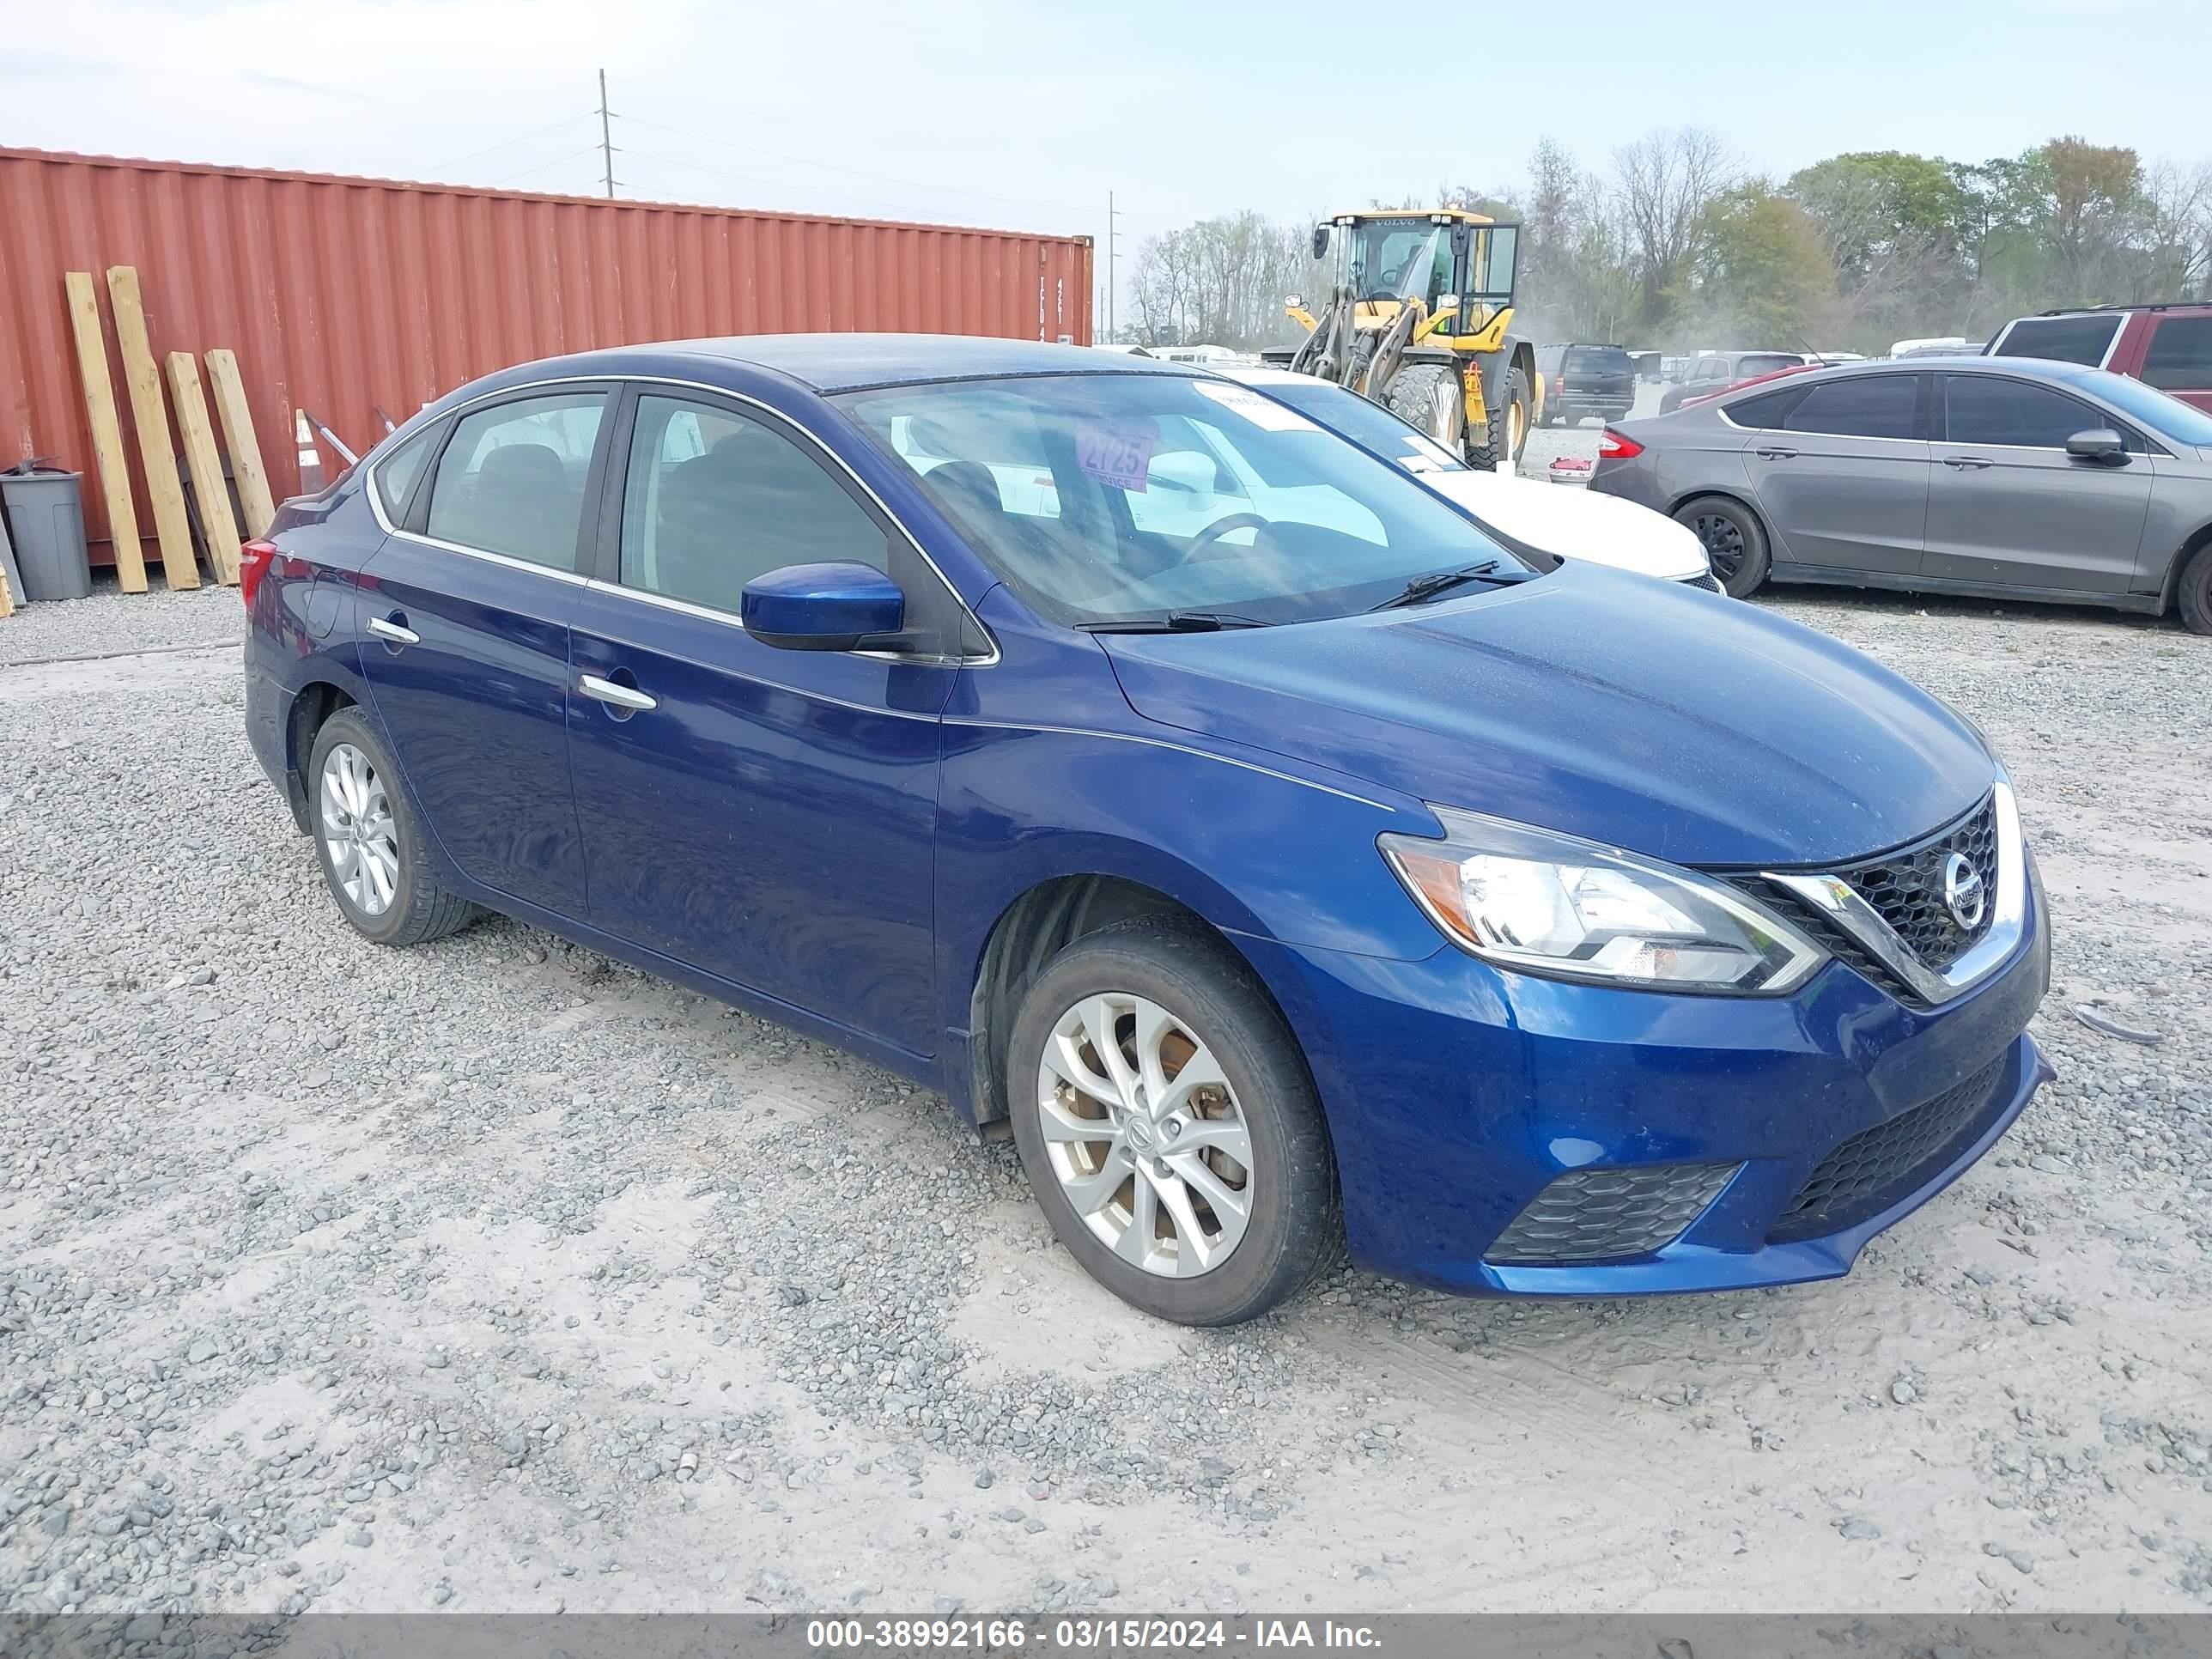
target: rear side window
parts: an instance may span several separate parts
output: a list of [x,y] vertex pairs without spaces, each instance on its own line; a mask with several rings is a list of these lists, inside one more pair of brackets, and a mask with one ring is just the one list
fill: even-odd
[[1777,429],[1782,427],[1788,410],[1804,390],[1801,387],[1791,387],[1731,402],[1724,406],[1727,417],[1736,425],[1747,428]]
[[1919,376],[1905,374],[1874,376],[1830,382],[1811,387],[1785,417],[1784,429],[1797,432],[1884,439],[1913,439],[1917,434],[1916,419]]
[[379,500],[387,518],[396,523],[401,520],[441,427],[435,424],[405,441],[377,463],[372,473]]
[[2067,317],[2025,319],[2014,322],[1991,349],[1994,355],[2034,357],[2094,367],[2100,365],[2123,319],[2118,313]]
[[753,578],[791,564],[854,561],[887,570],[887,534],[853,496],[798,444],[769,424],[719,404],[646,395],[638,400],[624,492],[620,569],[623,585],[738,616],[744,586]]
[[1945,400],[1948,441],[1950,444],[2063,449],[2070,435],[2084,430],[2111,426],[2110,419],[2087,405],[2043,386],[1996,376],[1947,375]]
[[1735,378],[1743,379],[1771,373],[1778,369],[1799,366],[1804,361],[1796,355],[1771,354],[1747,354],[1739,360],[1736,367]]
[[460,419],[437,465],[428,507],[427,531],[430,537],[559,570],[574,571],[586,476],[605,410],[605,395],[596,392],[529,398],[495,405]]
[[2212,390],[2212,316],[2162,319],[2155,325],[2141,377],[2148,385],[2165,390]]

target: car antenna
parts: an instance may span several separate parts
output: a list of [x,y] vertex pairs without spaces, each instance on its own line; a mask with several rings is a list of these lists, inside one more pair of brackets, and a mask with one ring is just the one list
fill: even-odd
[[1833,366],[1826,358],[1815,349],[1811,347],[1808,339],[1800,332],[1793,330],[1793,337],[1797,338],[1801,345],[1819,366],[1823,367]]

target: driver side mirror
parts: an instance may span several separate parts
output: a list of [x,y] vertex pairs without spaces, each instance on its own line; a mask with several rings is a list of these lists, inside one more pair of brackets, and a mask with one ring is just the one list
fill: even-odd
[[886,574],[857,561],[787,566],[752,579],[741,590],[740,620],[746,632],[766,645],[779,649],[842,652],[855,650],[873,636],[896,635],[904,626],[903,592]]
[[1311,254],[1313,258],[1317,261],[1324,258],[1328,252],[1332,228],[1328,222],[1316,224],[1311,239]]
[[2109,428],[2094,428],[2077,432],[2066,440],[2066,452],[2071,459],[2107,465],[2124,464],[2127,459],[2124,441],[2118,431]]

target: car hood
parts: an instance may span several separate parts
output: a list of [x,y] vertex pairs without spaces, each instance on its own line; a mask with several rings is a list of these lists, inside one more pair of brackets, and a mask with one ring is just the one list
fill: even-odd
[[1589,561],[1668,580],[1687,580],[1707,574],[1710,565],[1702,544],[1690,529],[1641,505],[1571,487],[1498,474],[1471,471],[1424,473],[1422,481],[1485,523],[1516,540],[1559,556]]
[[1973,731],[1939,701],[1850,647],[1753,606],[1587,565],[1569,564],[1547,577],[1441,603],[1326,622],[1204,634],[1101,635],[1131,706],[1151,720],[1316,764],[1426,800],[1552,829],[1686,865],[1814,865],[1844,861],[1913,840],[1970,810],[1990,789],[1994,763]]

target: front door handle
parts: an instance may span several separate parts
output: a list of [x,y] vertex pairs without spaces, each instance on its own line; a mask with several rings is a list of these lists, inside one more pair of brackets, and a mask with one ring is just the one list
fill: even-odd
[[1771,446],[1759,447],[1755,453],[1762,459],[1796,459],[1799,457],[1800,452],[1793,448]]
[[653,710],[657,706],[657,700],[641,690],[591,674],[580,676],[580,688],[583,695],[623,710],[635,712]]
[[1994,463],[1988,459],[1971,456],[1944,457],[1944,465],[1959,471],[1975,470],[1985,470],[1993,466]]
[[420,635],[396,618],[404,613],[394,612],[392,617],[372,617],[367,623],[368,630],[398,646],[413,645],[420,642]]

